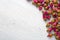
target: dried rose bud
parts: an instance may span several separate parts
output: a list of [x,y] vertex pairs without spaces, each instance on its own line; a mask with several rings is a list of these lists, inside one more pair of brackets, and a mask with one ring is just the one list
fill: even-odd
[[57,16],[60,17],[60,13],[58,13]]
[[46,11],[50,14],[51,14],[54,12],[50,9]]
[[41,6],[41,3],[37,3],[38,6]]
[[51,25],[48,23],[47,22],[46,27],[49,27]]
[[53,35],[52,34],[48,34],[48,37],[52,37]]
[[51,22],[55,22],[54,18],[53,20],[52,18]]
[[55,7],[53,7],[53,11],[56,12],[57,12],[57,8]]
[[39,10],[42,10],[42,6],[39,6]]
[[52,0],[53,3],[57,3],[59,1],[56,0]]
[[43,19],[46,18],[47,20],[50,19],[50,16],[46,10],[44,13],[43,11]]
[[60,17],[58,17],[58,21],[60,22]]
[[57,24],[56,28],[57,26],[57,28],[60,27],[60,24]]
[[60,9],[58,9],[57,12],[60,13]]
[[60,30],[56,29],[57,32]]
[[45,3],[49,3],[51,1],[49,0],[44,0]]
[[49,4],[52,10],[53,6],[53,2],[49,2],[51,3]]
[[48,10],[49,8],[49,6],[44,7],[45,10]]
[[59,36],[56,36],[57,39],[59,39]]
[[60,3],[58,3],[58,7],[60,7]]
[[33,0],[34,3],[37,3],[39,1],[37,0]]
[[57,2],[56,4],[54,4],[55,7],[59,7],[58,6]]
[[51,32],[52,30],[52,28],[48,28],[47,32]]
[[44,7],[48,6],[48,4],[44,3],[43,5]]
[[45,1],[43,0],[39,0],[40,3],[43,3]]
[[57,18],[57,13],[53,13],[52,16],[55,18]]
[[57,24],[57,22],[55,22],[51,25],[56,26]]

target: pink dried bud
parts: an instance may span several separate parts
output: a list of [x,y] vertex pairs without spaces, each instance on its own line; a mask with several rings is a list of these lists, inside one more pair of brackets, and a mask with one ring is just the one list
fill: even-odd
[[46,18],[46,19],[50,19],[50,14],[49,16],[48,12],[45,11],[43,14],[43,19]]
[[45,1],[43,0],[39,0],[40,3],[43,3]]
[[46,11],[42,13],[45,15],[48,15],[48,12]]
[[54,32],[58,32],[58,30],[55,26],[53,29]]
[[47,19],[50,19],[50,16],[47,16]]
[[59,36],[60,39],[60,33],[59,31],[57,35]]
[[57,13],[53,13],[53,17],[56,18],[57,18]]
[[46,6],[45,9],[48,10],[49,8],[49,6]]
[[50,2],[50,7],[53,8],[53,4],[54,3]]
[[47,32],[51,32],[52,30],[52,28],[48,28]]
[[37,3],[39,1],[37,0],[33,0],[34,3]]
[[42,10],[42,6],[39,6],[39,10]]
[[48,36],[48,37],[52,37],[53,35],[49,33]]
[[53,7],[53,11],[57,12],[57,8],[55,7]]
[[52,25],[53,23],[54,22],[50,22],[48,23]]
[[51,25],[56,26],[57,24],[57,22],[55,22]]
[[60,3],[58,3],[58,7],[60,7]]
[[55,18],[55,22],[58,23],[58,18]]
[[60,3],[58,3],[58,9],[60,9]]

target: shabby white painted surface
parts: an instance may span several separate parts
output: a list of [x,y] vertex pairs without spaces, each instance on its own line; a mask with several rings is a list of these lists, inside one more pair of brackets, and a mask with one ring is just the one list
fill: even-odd
[[55,39],[50,39],[46,37],[47,35],[45,24],[45,23],[42,18],[42,13],[34,6],[30,3],[29,3],[25,0],[0,0],[0,40],[53,40]]

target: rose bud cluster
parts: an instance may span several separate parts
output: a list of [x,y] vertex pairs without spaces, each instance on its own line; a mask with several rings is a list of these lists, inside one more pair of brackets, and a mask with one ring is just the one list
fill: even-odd
[[[49,21],[46,25],[48,34],[48,38],[49,37],[55,36],[56,40],[60,40],[60,0],[34,0],[32,1],[33,5],[34,5],[40,10],[42,10],[43,16],[44,21],[50,20]],[[52,20],[49,19],[53,18],[52,19]]]

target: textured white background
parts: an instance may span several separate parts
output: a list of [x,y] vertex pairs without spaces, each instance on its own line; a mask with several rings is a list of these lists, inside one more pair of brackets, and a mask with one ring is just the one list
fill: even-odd
[[30,3],[25,0],[0,0],[0,40],[53,40],[55,40],[51,38],[51,39],[48,38],[47,35],[45,24],[45,23],[42,18],[42,13],[34,6]]

